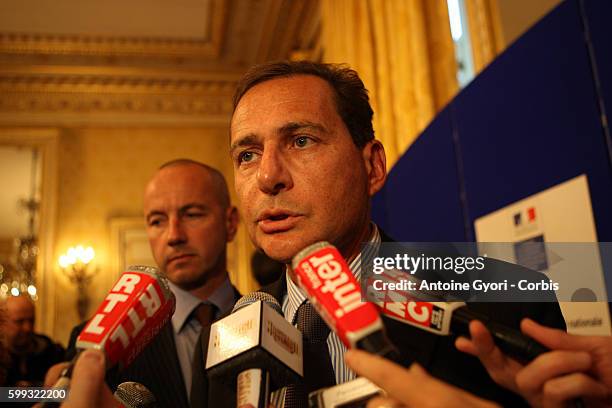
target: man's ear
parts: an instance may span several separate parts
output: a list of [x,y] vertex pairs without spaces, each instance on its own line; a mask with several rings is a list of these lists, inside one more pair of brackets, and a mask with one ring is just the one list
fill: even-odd
[[371,197],[382,188],[387,178],[386,159],[384,148],[380,141],[376,140],[372,140],[363,147],[362,152],[363,157],[368,178],[368,192]]
[[233,206],[226,209],[226,220],[227,238],[227,242],[232,242],[237,232],[239,221],[239,214],[237,208]]

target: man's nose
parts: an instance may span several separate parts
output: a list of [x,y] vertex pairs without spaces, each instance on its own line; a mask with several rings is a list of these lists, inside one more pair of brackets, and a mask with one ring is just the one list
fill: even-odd
[[22,332],[27,333],[32,333],[34,329],[34,322],[30,320],[27,320],[22,323],[21,328]]
[[183,225],[181,219],[178,217],[170,217],[169,222],[167,236],[168,246],[174,246],[184,244],[187,240]]
[[287,164],[286,159],[276,146],[264,149],[258,169],[257,174],[257,179],[260,190],[268,194],[275,195],[284,190],[293,188],[293,182],[290,170]]

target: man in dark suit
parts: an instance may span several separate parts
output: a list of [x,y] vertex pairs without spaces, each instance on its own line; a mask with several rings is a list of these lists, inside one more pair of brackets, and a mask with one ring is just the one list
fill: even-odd
[[[135,381],[141,383],[151,390],[161,407],[188,407],[192,381],[198,382],[196,377],[203,375],[202,371],[192,372],[193,353],[202,328],[207,328],[211,322],[228,313],[240,295],[230,282],[226,267],[226,244],[234,239],[238,223],[237,209],[231,205],[227,186],[222,174],[217,170],[204,164],[190,160],[180,159],[162,165],[147,185],[144,196],[144,211],[147,234],[156,263],[162,272],[166,275],[177,302],[175,312],[171,320],[139,355],[131,365],[121,372],[112,371],[107,376],[107,382],[112,390],[123,381]],[[70,346],[74,353],[74,342],[83,327],[83,323],[74,329],[71,335]]]
[[[230,152],[234,167],[235,186],[251,240],[270,257],[287,265],[287,273],[277,282],[264,290],[275,296],[281,305],[286,319],[300,327],[309,325],[310,312],[302,312],[310,307],[304,294],[295,283],[295,277],[290,265],[292,259],[300,250],[318,241],[329,241],[340,250],[358,279],[361,274],[361,244],[366,241],[376,245],[389,239],[370,219],[370,198],[383,187],[387,175],[384,148],[374,137],[372,122],[373,114],[365,87],[355,71],[343,67],[306,62],[267,63],[253,68],[243,78],[236,91],[230,133]],[[416,360],[435,376],[484,397],[515,406],[525,403],[521,399],[495,384],[477,359],[456,350],[452,338],[436,336],[390,319],[383,318],[389,336],[400,349],[402,361],[408,364]],[[277,406],[304,406],[306,392],[319,387],[347,381],[355,377],[342,359],[345,349],[333,332],[318,340],[307,340],[324,342],[329,352],[303,358],[306,366],[315,360],[321,363],[305,369],[305,389],[286,389],[272,399]],[[503,322],[517,327],[521,317],[529,316],[549,326],[564,327],[564,323],[557,303],[549,304],[495,304],[474,305],[480,312],[493,313]],[[221,407],[221,402],[210,395],[208,400]],[[204,356],[208,345],[202,344]]]

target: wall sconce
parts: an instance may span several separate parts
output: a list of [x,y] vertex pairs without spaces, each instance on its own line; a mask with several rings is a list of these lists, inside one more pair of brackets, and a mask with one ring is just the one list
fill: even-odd
[[77,289],[77,309],[80,321],[85,320],[90,301],[89,295],[87,291],[87,287],[98,270],[96,269],[88,271],[91,261],[95,258],[95,253],[92,247],[85,247],[78,245],[78,246],[69,248],[67,252],[59,257],[59,264],[63,272],[69,279],[71,283],[76,285]]

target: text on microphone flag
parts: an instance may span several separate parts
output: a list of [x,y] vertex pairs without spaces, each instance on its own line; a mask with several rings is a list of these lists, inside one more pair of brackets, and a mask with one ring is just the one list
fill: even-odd
[[168,320],[172,314],[175,305],[173,296],[165,286],[160,285],[161,279],[157,274],[149,272],[155,268],[135,267],[130,267],[119,279],[77,339],[77,347],[84,348],[98,348],[104,351],[109,365],[120,363],[125,366],[129,364],[138,353],[157,333]]

